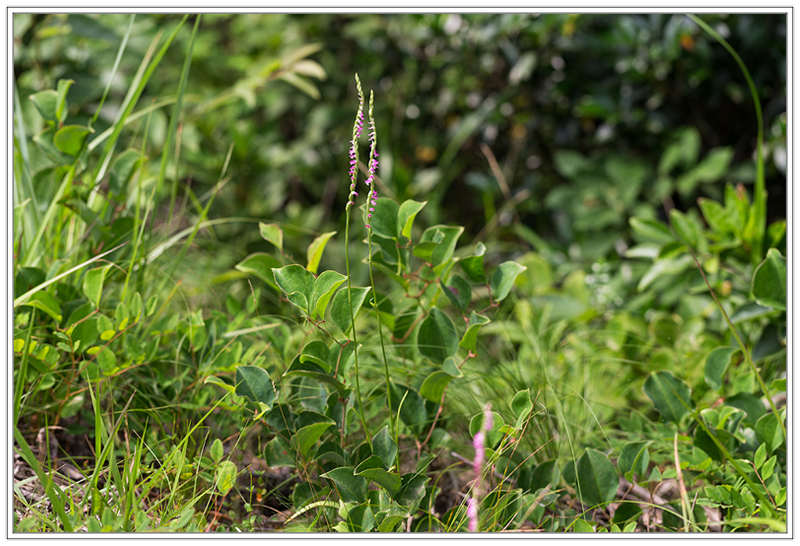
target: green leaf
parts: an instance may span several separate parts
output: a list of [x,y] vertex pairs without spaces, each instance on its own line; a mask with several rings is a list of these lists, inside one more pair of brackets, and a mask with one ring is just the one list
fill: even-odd
[[415,509],[420,501],[425,497],[425,487],[430,478],[423,474],[413,473],[409,473],[401,476],[402,484],[401,492],[394,498],[400,505],[411,509]]
[[558,482],[560,476],[560,472],[556,460],[549,460],[537,465],[531,473],[528,486],[530,491],[535,492],[546,487],[548,485],[555,486]]
[[265,404],[270,407],[277,397],[274,386],[268,374],[264,369],[253,366],[237,366],[236,371],[236,386],[235,391],[237,395],[247,397],[253,402]]
[[345,466],[349,465],[349,456],[337,443],[330,441],[321,444],[317,450],[314,457],[316,461],[323,461],[321,460],[332,461],[338,465]]
[[69,125],[61,128],[55,133],[54,140],[54,145],[62,152],[72,156],[77,156],[81,149],[88,135],[94,132],[91,128],[77,125]]
[[336,293],[331,304],[331,317],[334,323],[343,333],[347,334],[352,325],[350,304],[352,303],[352,318],[357,316],[371,288],[354,287],[352,290],[352,302],[350,299],[350,291],[346,288]]
[[488,318],[473,311],[472,312],[464,335],[459,343],[459,346],[473,353],[477,352],[477,340],[481,327],[491,322]]
[[238,472],[236,464],[228,460],[218,463],[215,472],[215,484],[217,489],[224,495],[228,493],[233,487],[235,485]]
[[29,98],[34,104],[36,108],[45,121],[53,125],[60,122],[59,116],[57,114],[57,106],[59,98],[58,93],[54,90],[45,90],[29,96]]
[[308,263],[307,268],[312,274],[316,274],[322,254],[329,239],[338,232],[333,231],[323,234],[314,239],[307,249],[307,259]]
[[594,529],[591,524],[584,520],[579,518],[574,521],[573,528],[575,533],[595,533]]
[[683,243],[692,248],[696,248],[698,244],[700,235],[691,219],[687,215],[676,209],[670,210],[670,224],[678,240]]
[[713,389],[718,391],[722,388],[723,378],[726,370],[731,361],[733,355],[741,349],[734,347],[717,347],[710,352],[706,358],[705,363],[705,382]]
[[709,227],[720,234],[727,233],[737,233],[736,217],[735,214],[731,214],[729,210],[725,208],[716,200],[705,198],[698,198],[698,204]]
[[144,161],[145,157],[139,150],[129,149],[118,155],[109,173],[109,188],[112,193],[119,195],[125,194],[127,186],[140,164]]
[[68,113],[68,106],[66,98],[71,85],[75,83],[73,80],[59,80],[57,84],[57,94],[55,115],[58,121],[61,122],[65,121]]
[[361,476],[355,476],[353,467],[338,467],[320,476],[326,478],[332,481],[335,489],[343,501],[347,502],[366,503],[366,489],[367,483],[365,478]]
[[373,435],[371,444],[373,454],[381,459],[384,468],[389,469],[394,465],[398,451],[396,445],[389,432],[388,426],[384,426],[377,434]]
[[748,392],[740,392],[733,396],[727,397],[725,400],[726,405],[740,409],[747,415],[743,418],[743,422],[754,428],[757,422],[767,411],[760,399],[756,396]]
[[622,447],[618,460],[618,467],[621,473],[625,475],[631,472],[645,478],[649,462],[649,452],[647,448],[652,442],[639,441],[637,442],[629,442]]
[[299,415],[297,424],[299,428],[296,433],[295,436],[299,452],[304,459],[308,459],[311,449],[317,442],[327,429],[336,424],[333,420],[323,415],[309,411],[304,411]]
[[346,387],[334,377],[327,372],[322,367],[315,363],[310,361],[305,362],[301,362],[299,354],[293,361],[283,376],[296,375],[309,378],[332,386],[342,395],[346,392]]
[[464,230],[462,226],[452,227],[454,226],[437,225],[426,229],[421,238],[419,243],[433,242],[437,245],[432,249],[430,259],[426,260],[435,267],[448,261],[453,255],[457,242]]
[[691,398],[691,392],[688,385],[668,371],[659,371],[650,374],[644,384],[644,392],[653,402],[656,408],[665,420],[677,423],[694,408],[694,403]]
[[318,365],[328,374],[331,370],[328,360],[330,356],[328,347],[324,342],[317,340],[307,343],[301,353],[299,358],[301,363],[312,362]]
[[[501,441],[504,435],[502,428],[504,427],[505,423],[502,417],[497,412],[492,412],[492,428],[486,435],[486,447],[493,447]],[[472,417],[469,426],[469,431],[473,438],[482,429],[485,415],[483,411]]]
[[221,440],[217,437],[212,444],[210,451],[211,458],[216,462],[220,461],[224,455],[224,448]]
[[319,100],[321,96],[318,89],[307,79],[300,76],[293,72],[282,72],[279,78],[292,85],[315,100]]
[[276,224],[266,224],[259,221],[259,229],[261,237],[272,244],[277,247],[279,251],[283,251],[283,234],[281,228]]
[[781,310],[786,310],[787,299],[786,282],[786,259],[775,248],[770,248],[764,261],[759,264],[754,273],[752,283],[752,295],[759,304],[769,306]]
[[427,423],[428,418],[424,399],[413,389],[391,383],[391,387],[392,391],[391,395],[392,409],[395,412],[400,411],[400,416],[403,422],[410,427],[416,429],[418,434],[421,430],[421,427]]
[[346,281],[347,277],[333,270],[329,270],[320,274],[315,281],[314,288],[312,307],[322,320],[324,319],[325,313],[329,303],[335,292],[340,285]]
[[530,389],[526,389],[517,392],[512,400],[511,409],[517,417],[516,428],[520,429],[533,408],[533,403],[530,398]]
[[771,413],[766,413],[756,422],[755,429],[757,438],[760,443],[766,444],[768,453],[772,453],[783,443],[784,439],[782,431],[775,415]]
[[517,276],[528,268],[512,261],[506,261],[497,268],[492,276],[490,285],[493,297],[496,302],[500,302],[507,297],[512,287]]
[[246,258],[242,262],[235,266],[236,269],[245,273],[254,275],[269,285],[273,287],[277,288],[274,277],[271,270],[280,266],[280,262],[274,257],[266,253],[253,253]]
[[441,282],[442,290],[446,297],[463,313],[469,305],[471,300],[472,292],[470,285],[463,278],[454,275],[449,281],[447,287]]
[[398,239],[398,220],[399,206],[394,200],[386,198],[379,198],[374,208],[370,222],[373,233],[378,236],[389,239]]
[[619,485],[619,478],[613,465],[605,454],[588,447],[579,460],[576,467],[577,489],[582,501],[590,506],[597,506],[612,502],[616,496],[617,489]]
[[639,517],[643,511],[636,503],[625,502],[627,503],[620,503],[612,518],[614,524],[620,525],[626,522],[630,522],[624,526],[623,532],[634,532],[634,530],[637,525]]
[[418,331],[417,340],[418,349],[421,355],[438,364],[442,364],[446,358],[455,354],[458,346],[458,339],[455,327],[451,319],[443,312],[434,307],[429,315],[421,324]]
[[378,527],[378,532],[383,533],[393,532],[402,521],[408,518],[408,512],[400,507],[396,502],[392,501],[387,509],[379,511],[379,515],[385,514]]
[[660,243],[667,243],[675,241],[675,237],[667,225],[663,222],[654,218],[638,217],[634,217],[628,220],[633,231],[645,238]]
[[660,277],[677,274],[682,272],[693,265],[693,260],[691,255],[687,254],[682,254],[676,257],[670,258],[657,259],[647,271],[643,275],[637,287],[637,291],[643,291],[653,282]]
[[423,397],[437,404],[441,404],[444,391],[446,387],[453,378],[455,377],[444,371],[433,371],[423,382],[420,388],[419,394]]
[[420,242],[415,245],[412,253],[414,256],[427,263],[432,263],[432,255],[438,244],[433,242]]
[[761,443],[759,446],[754,455],[753,463],[757,469],[760,469],[766,460],[767,453],[766,444]]
[[74,159],[69,156],[65,155],[57,148],[53,142],[56,130],[52,127],[33,137],[33,140],[47,156],[59,165],[65,166],[71,164]]
[[203,383],[207,385],[216,385],[224,389],[229,392],[235,392],[236,389],[231,385],[229,385],[222,380],[218,377],[214,375],[209,375]]
[[764,464],[761,470],[761,478],[766,481],[772,476],[777,462],[777,456],[774,455]]
[[100,302],[105,276],[111,265],[107,265],[102,267],[97,268],[87,271],[83,283],[83,292],[92,303],[98,308]]
[[572,178],[582,171],[590,168],[590,162],[583,155],[578,152],[570,150],[559,150],[555,152],[554,159],[555,167],[559,174],[567,178]]
[[272,271],[274,275],[275,281],[280,289],[287,294],[287,299],[293,304],[302,310],[308,315],[311,315],[309,307],[313,297],[315,280],[314,275],[308,270],[297,264],[293,264],[279,269],[273,268]]
[[383,463],[380,456],[372,455],[355,468],[354,474],[375,482],[382,486],[389,494],[393,498],[400,492],[402,483],[399,475],[387,472],[383,467]]
[[41,291],[35,293],[24,303],[22,305],[36,308],[43,311],[59,323],[62,320],[61,307],[58,301],[53,296],[46,292]]
[[399,208],[397,218],[398,227],[401,235],[411,241],[412,230],[413,224],[417,215],[428,202],[419,202],[412,200],[406,200]]
[[287,439],[282,436],[278,435],[266,445],[264,456],[265,461],[271,468],[288,467],[292,468],[296,466],[295,455],[295,451],[290,444]]
[[[338,370],[338,374],[344,375],[354,361],[355,344],[346,340],[341,340],[338,344],[335,340],[329,347],[329,356],[328,364],[331,370]],[[340,342],[343,346],[339,344]]]
[[733,148],[714,148],[704,160],[691,170],[679,177],[677,181],[677,188],[680,193],[686,195],[692,192],[698,184],[705,182],[714,182],[723,177],[728,170],[731,160],[734,154]]
[[476,247],[475,255],[464,258],[459,262],[461,267],[464,272],[473,282],[481,284],[486,284],[487,280],[484,269],[484,261],[485,247],[483,243],[479,242]]

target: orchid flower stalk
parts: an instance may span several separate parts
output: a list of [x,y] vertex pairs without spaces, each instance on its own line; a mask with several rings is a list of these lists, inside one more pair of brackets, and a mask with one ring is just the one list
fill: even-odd
[[370,143],[369,163],[367,177],[365,181],[368,193],[366,207],[366,221],[368,249],[368,261],[369,273],[373,296],[374,311],[378,329],[384,367],[387,396],[387,404],[390,415],[390,424],[396,445],[399,445],[397,434],[396,421],[392,416],[392,405],[390,377],[380,316],[377,304],[378,302],[373,273],[372,262],[372,251],[371,240],[372,230],[370,222],[378,200],[375,179],[378,168],[377,137],[376,125],[373,116],[374,94],[370,90],[369,110],[368,110],[370,133],[369,139]]
[[371,442],[371,436],[365,421],[360,387],[357,333],[354,314],[352,307],[352,291],[349,254],[349,230],[351,209],[355,203],[354,199],[359,195],[356,190],[358,157],[358,142],[363,130],[364,114],[363,110],[364,100],[360,79],[356,73],[355,77],[359,99],[359,107],[354,124],[353,133],[349,155],[350,159],[350,192],[346,209],[345,246],[346,275],[347,279],[348,295],[352,332],[352,340],[354,344],[354,358],[356,391],[359,407],[359,416],[367,438]]

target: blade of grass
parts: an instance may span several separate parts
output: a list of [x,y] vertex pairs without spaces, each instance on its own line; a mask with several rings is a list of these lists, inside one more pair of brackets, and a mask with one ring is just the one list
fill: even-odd
[[[35,456],[16,425],[14,428],[14,437],[20,449],[23,458],[34,471],[36,475],[43,487],[46,495],[50,501],[53,509],[56,513],[63,526],[65,531],[72,532],[73,528],[71,520],[65,510],[65,504],[59,492],[53,487],[52,480],[43,470]],[[88,500],[89,495],[85,496]]]
[[[151,119],[151,115],[148,115],[143,138],[142,149],[142,159],[139,165],[139,173],[137,179],[137,196],[135,210],[133,231],[136,236],[135,242],[132,249],[132,254],[121,297],[121,301],[125,302],[128,288],[133,269],[142,240],[144,228],[146,221],[141,223],[141,230],[140,226],[141,202],[141,185],[144,172],[147,144]],[[150,196],[150,200],[154,197],[155,187]],[[148,203],[149,208],[150,201]]]
[[[177,100],[174,107],[172,117],[163,150],[162,159],[158,177],[157,187],[162,188],[164,181],[169,152],[173,138],[177,129],[179,119],[182,115],[183,103],[183,98],[187,83],[193,55],[193,51],[195,39],[201,18],[201,14],[198,14],[195,21],[183,66],[181,74]],[[177,192],[178,177],[176,168],[176,176],[172,184],[168,218],[167,225],[171,224]]]
[[190,235],[179,252],[177,257],[171,263],[168,276],[171,277],[175,269],[182,259],[186,251],[191,245],[199,230],[201,224],[205,221],[211,206],[218,191],[227,181],[224,177],[228,167],[232,155],[233,147],[233,143],[231,143],[220,174],[219,180],[215,186],[217,190],[211,197],[203,210],[199,219],[196,223]]
[[104,103],[106,99],[120,63],[123,54],[126,48],[128,40],[130,36],[132,28],[135,18],[135,14],[131,14],[130,20],[116,57],[115,62],[109,76],[102,96],[95,113],[89,125],[91,128],[98,118]]
[[[108,440],[103,448],[96,457],[95,464],[92,475],[87,484],[87,489],[96,489],[98,480],[100,475],[100,468],[102,467],[109,452],[113,448],[114,442],[113,440],[118,432],[127,411],[136,393],[135,390],[123,408],[118,419],[112,428],[112,432],[108,435]],[[85,507],[91,496],[87,494],[82,501],[81,506]],[[100,413],[99,405],[95,406],[96,426],[97,428],[97,417]],[[103,431],[102,422],[99,427]]]
[[103,153],[104,157],[97,169],[93,178],[96,186],[104,176],[117,141],[128,117],[137,103],[152,75],[169,48],[180,29],[188,18],[188,14],[181,19],[153,59],[148,61],[161,37],[162,31],[157,34],[147,52],[125,99],[119,115],[114,124],[114,130],[104,148]]
[[15,425],[17,424],[20,414],[20,410],[23,391],[26,383],[27,371],[27,367],[31,344],[32,331],[36,316],[36,309],[33,307],[29,321],[29,326],[25,341],[24,353],[21,361],[18,379],[14,385],[14,412],[12,417]]

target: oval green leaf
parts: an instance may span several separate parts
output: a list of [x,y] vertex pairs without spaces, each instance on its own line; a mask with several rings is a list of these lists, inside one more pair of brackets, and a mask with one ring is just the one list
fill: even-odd
[[337,233],[336,231],[323,234],[314,239],[307,249],[307,268],[312,274],[316,274],[323,252],[328,241],[331,237]]
[[417,337],[417,344],[420,354],[434,362],[440,364],[444,363],[446,358],[455,354],[458,346],[458,339],[455,327],[451,319],[444,312],[434,308],[420,326]]
[[781,310],[786,310],[787,297],[786,284],[786,259],[775,248],[770,248],[765,259],[759,264],[754,273],[752,283],[752,292],[753,296],[759,304],[769,306]]
[[500,264],[492,276],[490,285],[493,297],[496,302],[500,302],[507,297],[512,287],[517,276],[528,268],[512,261],[508,261]]
[[668,371],[659,371],[651,373],[644,383],[644,392],[653,402],[657,410],[665,420],[677,423],[694,408],[694,403],[691,398],[691,391],[688,385]]
[[261,403],[271,407],[277,396],[274,386],[268,374],[264,369],[253,366],[238,366],[236,369],[236,382],[235,393],[240,396],[244,396],[257,403]]
[[710,352],[705,361],[705,382],[713,389],[718,391],[722,388],[723,378],[725,373],[733,355],[741,349],[734,347],[717,347]]
[[590,506],[603,505],[614,501],[619,483],[619,478],[613,465],[605,454],[588,447],[579,460],[576,467],[576,488],[582,501]]

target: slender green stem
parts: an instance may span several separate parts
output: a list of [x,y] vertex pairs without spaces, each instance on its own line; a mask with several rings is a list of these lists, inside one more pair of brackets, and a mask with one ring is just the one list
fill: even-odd
[[762,256],[762,249],[766,220],[766,198],[764,164],[762,153],[763,143],[763,124],[762,113],[759,96],[754,83],[744,62],[731,45],[702,19],[695,15],[689,13],[687,16],[721,44],[732,56],[740,68],[747,82],[754,104],[757,121],[757,152],[756,175],[754,191],[754,213],[748,220],[747,230],[753,237],[751,244],[751,258],[754,264],[760,263]]
[[372,231],[370,227],[368,230],[368,267],[373,296],[373,303],[379,336],[383,361],[387,394],[387,404],[390,416],[390,423],[392,427],[392,432],[396,445],[398,440],[397,431],[392,413],[392,409],[391,388],[388,361],[386,354],[381,322],[379,314],[377,295],[373,273],[372,262],[372,254],[371,237]]
[[371,437],[364,417],[363,406],[360,388],[358,353],[358,347],[356,327],[352,304],[352,292],[349,255],[349,235],[350,213],[350,207],[348,206],[346,213],[345,242],[345,251],[346,271],[348,290],[348,306],[350,311],[352,334],[352,340],[354,344],[355,380],[356,388],[356,392],[359,408],[359,416],[367,438],[371,443]]
[[700,263],[691,247],[688,247],[697,267],[700,272],[711,295],[715,302],[717,307],[727,323],[730,330],[733,334],[749,365],[760,386],[762,391],[768,402],[776,418],[785,438],[787,438],[787,433],[786,428],[773,401],[769,390],[753,361],[751,356],[724,308],[715,293],[710,284]]

